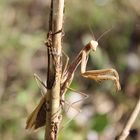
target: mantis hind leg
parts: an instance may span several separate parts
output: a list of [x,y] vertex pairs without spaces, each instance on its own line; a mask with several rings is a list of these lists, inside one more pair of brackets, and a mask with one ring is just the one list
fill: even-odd
[[45,84],[37,74],[34,74],[34,77],[38,86],[41,91],[43,97],[44,95],[46,94],[43,94],[47,92],[47,88]]
[[[74,104],[78,104],[76,103],[86,100],[88,97],[88,95],[82,92],[78,91],[75,90],[69,87],[68,88],[68,89],[74,92],[83,96],[83,98],[76,101],[71,104],[70,107],[74,107]],[[77,111],[80,112],[82,111]]]
[[61,99],[61,105],[63,109],[66,110],[63,108],[65,103],[67,106],[68,104],[68,108],[66,112],[68,112],[70,108],[72,108],[78,112],[80,113],[82,111],[80,110],[73,105],[77,104],[79,102],[83,101],[88,98],[88,95],[82,92],[77,91],[69,87],[65,87],[68,89],[74,92],[83,96],[83,98],[81,97],[82,98],[78,100],[73,102],[74,103],[70,103],[67,101],[65,100],[67,99],[63,100],[65,99]]
[[83,96],[84,98],[79,100],[72,103],[69,103],[69,102],[65,100],[65,102],[63,99],[62,103],[63,102],[68,105],[68,108],[66,112],[68,112],[70,108],[72,108],[78,112],[69,120],[62,126],[61,127],[59,133],[61,133],[64,128],[66,128],[71,121],[75,119],[73,118],[76,118],[79,114],[80,112],[81,114],[81,110],[80,109],[75,107],[74,104],[75,104],[84,100],[88,98],[88,95],[82,92],[77,91],[69,87],[66,88],[68,89]]
[[63,74],[64,74],[67,68],[69,62],[69,58],[67,54],[62,50],[63,55],[65,56],[66,60],[63,70]]

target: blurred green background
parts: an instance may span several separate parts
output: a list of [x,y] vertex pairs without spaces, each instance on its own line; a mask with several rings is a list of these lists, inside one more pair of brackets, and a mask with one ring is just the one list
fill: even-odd
[[[115,139],[122,129],[139,97],[140,91],[140,4],[139,0],[85,0],[65,0],[65,6],[64,29],[63,44],[63,48],[70,58],[70,62],[75,58],[79,51],[83,48],[85,44],[93,38],[93,33],[96,40],[106,31],[110,29],[111,30],[98,41],[99,43],[96,53],[91,52],[87,69],[93,69],[114,68],[119,72],[122,90],[117,94],[113,82],[107,81],[100,83],[84,78],[79,75],[80,71],[80,67],[76,72],[75,78],[71,86],[77,91],[81,91],[89,95],[89,98],[76,105],[83,111],[76,116],[77,112],[73,110],[65,111],[62,124],[63,128],[59,135],[59,140],[111,140]],[[43,41],[45,40],[48,24],[49,0],[1,0],[0,3],[0,140],[43,140],[44,134],[44,128],[40,129],[36,132],[33,132],[25,130],[26,120],[27,116],[32,112],[41,97],[40,91],[32,75],[36,73],[44,80],[46,80],[46,71],[47,67],[46,60],[47,53]],[[140,140],[140,119],[138,118],[133,126],[128,140]],[[70,91],[67,94],[67,100],[72,101],[79,99],[79,95]],[[72,119],[72,121],[67,125],[64,123]]]

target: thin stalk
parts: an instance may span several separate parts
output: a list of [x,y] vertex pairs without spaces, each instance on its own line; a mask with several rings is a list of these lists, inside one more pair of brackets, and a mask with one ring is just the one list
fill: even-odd
[[117,139],[120,140],[125,140],[129,134],[131,128],[138,115],[140,111],[140,97],[139,100],[138,100],[136,105],[132,113],[125,126],[119,138]]
[[[60,83],[62,70],[61,54],[61,36],[62,38],[61,32],[57,32],[62,30],[63,20],[63,14],[64,4],[64,0],[51,0],[50,17],[50,21],[48,22],[52,25],[49,25],[49,31],[50,31],[55,34],[53,35],[52,36],[52,44],[53,52],[51,52],[55,54],[51,55],[52,54],[48,53],[48,71],[49,72],[47,82],[48,95],[46,99],[46,107],[47,105],[46,114],[46,120],[45,139],[43,140],[57,140],[57,136],[61,119],[60,120],[61,116],[60,95]],[[51,69],[53,69],[54,73],[53,74]],[[50,82],[52,83],[50,86]],[[49,57],[54,56],[51,58]]]

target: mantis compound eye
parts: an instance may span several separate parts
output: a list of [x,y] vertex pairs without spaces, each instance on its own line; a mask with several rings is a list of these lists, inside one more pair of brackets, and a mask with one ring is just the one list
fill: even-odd
[[97,45],[98,47],[98,42],[94,40],[91,40],[90,43],[91,49],[94,51],[96,51]]

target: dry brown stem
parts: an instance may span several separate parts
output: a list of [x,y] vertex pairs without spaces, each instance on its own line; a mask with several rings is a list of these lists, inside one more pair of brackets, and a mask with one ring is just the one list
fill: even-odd
[[129,134],[131,128],[138,115],[140,111],[140,97],[132,113],[125,126],[119,138],[117,139],[120,140],[125,140]]
[[[57,32],[61,30],[62,30],[63,20],[63,14],[64,4],[64,0],[51,0],[51,5],[50,20],[49,31],[50,31],[55,34],[53,35],[52,36],[52,46],[54,51],[52,52],[56,54],[53,55],[54,58],[50,61],[51,54],[48,53],[48,59],[49,59],[48,63],[48,67],[50,67],[50,65],[53,65],[54,74],[53,72],[52,74],[50,70],[49,72],[47,82],[48,93],[47,93],[48,95],[46,99],[47,110],[46,111],[46,123],[45,136],[45,140],[55,140],[57,139],[57,135],[58,133],[61,115],[60,114],[61,107],[60,106],[60,84],[62,68],[61,67],[61,36],[62,38],[61,32]],[[49,82],[52,82],[52,80],[54,80],[51,86],[49,88],[48,86]],[[53,64],[50,64],[51,63]]]

